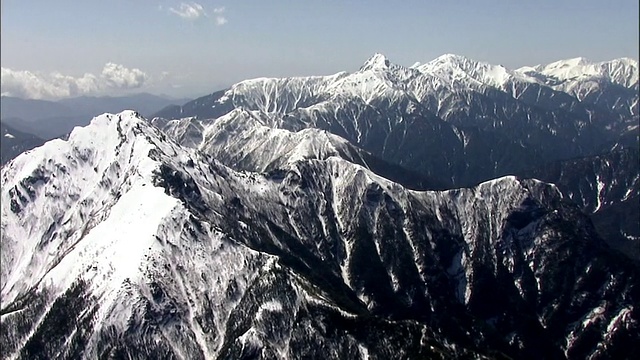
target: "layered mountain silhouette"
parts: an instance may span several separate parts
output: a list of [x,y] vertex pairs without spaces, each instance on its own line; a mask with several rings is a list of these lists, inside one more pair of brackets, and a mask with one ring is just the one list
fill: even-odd
[[576,59],[546,66],[510,70],[449,55],[412,67],[398,66],[378,53],[355,72],[322,77],[249,80],[180,107],[167,108],[149,120],[132,111],[97,116],[86,126],[20,155],[2,167],[1,175],[0,352],[8,358],[190,358],[195,359],[504,358],[631,358],[640,351],[638,262],[610,246],[603,232],[614,231],[630,245],[637,236],[614,217],[597,221],[610,208],[622,213],[638,194],[637,127],[637,95],[583,96],[583,92],[637,87],[637,63],[627,59],[597,65]]
[[[640,166],[635,155],[638,151],[638,61],[626,58],[593,64],[581,58],[513,70],[449,54],[427,63],[406,67],[394,64],[382,54],[375,54],[356,72],[321,77],[267,78],[248,80],[181,106],[169,107],[154,115],[154,122],[182,144],[213,154],[219,160],[236,169],[262,171],[282,153],[278,146],[319,148],[323,146],[294,138],[323,130],[341,138],[350,146],[358,147],[385,162],[401,166],[431,181],[421,189],[469,186],[500,176],[513,175],[525,177],[539,176],[555,184],[556,178],[546,172],[565,160],[570,168],[563,171],[569,187],[578,186],[581,178],[589,178],[593,191],[587,196],[594,202],[608,202],[598,191],[597,178],[602,178],[603,187],[621,183],[623,193],[636,194],[639,190]],[[619,205],[620,196],[613,207],[605,206],[595,214],[592,208],[583,208],[598,224],[599,233],[611,245],[634,259],[639,259],[640,245],[634,197],[625,200],[626,205]],[[631,160],[620,165],[614,173],[597,173],[608,170],[598,165],[599,159],[613,151],[631,153]],[[574,159],[582,159],[583,166],[569,166]],[[412,189],[416,185],[393,179]],[[311,139],[323,139],[324,135],[310,135]],[[617,221],[621,212],[631,213]]]

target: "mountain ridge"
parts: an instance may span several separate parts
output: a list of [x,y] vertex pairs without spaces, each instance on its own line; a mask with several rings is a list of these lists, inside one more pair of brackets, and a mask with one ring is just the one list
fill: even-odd
[[0,347],[3,357],[112,358],[184,357],[197,358],[413,358],[630,358],[640,350],[638,264],[609,246],[614,239],[601,234],[608,229],[630,242],[634,234],[618,220],[638,194],[637,143],[637,83],[628,88],[616,78],[634,73],[575,60],[564,62],[578,70],[590,66],[595,75],[555,81],[574,70],[527,69],[524,73],[448,55],[436,62],[405,68],[376,53],[357,72],[311,77],[246,80],[224,90],[163,111],[149,121],[134,111],[99,115],[87,126],[12,159],[1,170],[2,227],[0,255],[1,326]]
[[[469,356],[538,358],[622,355],[637,348],[637,269],[608,250],[586,217],[552,185],[510,177],[492,180],[472,188],[424,192],[410,191],[342,158],[300,159],[282,173],[237,172],[218,163],[207,154],[181,146],[134,112],[99,116],[86,129],[77,128],[67,140],[54,140],[2,167],[2,326],[16,331],[2,335],[3,355],[85,357],[98,355],[146,357],[162,354],[189,354],[196,358],[361,356],[366,353],[373,357],[444,358]],[[115,262],[118,258],[132,260],[127,264]],[[20,269],[32,269],[26,279]]]
[[[409,68],[394,64],[381,54],[377,54],[364,63],[383,65],[375,67],[365,66],[355,72],[319,77],[275,78],[259,78],[241,82],[229,88],[178,107],[159,112],[152,116],[169,119],[195,117],[202,120],[219,118],[237,107],[264,113],[268,126],[298,131],[308,126],[327,130],[388,161],[417,170],[428,176],[435,177],[436,168],[448,167],[450,174],[440,177],[439,181],[450,182],[457,186],[469,185],[521,169],[513,168],[525,157],[538,163],[594,154],[601,151],[598,147],[628,146],[626,141],[618,145],[624,131],[637,121],[638,92],[618,85],[595,87],[581,81],[575,85],[590,93],[579,99],[570,93],[555,89],[539,80],[522,74],[503,79],[490,86],[482,81],[484,70],[478,72],[480,81],[465,73],[463,83],[457,83],[435,73],[424,71],[430,64]],[[427,132],[437,144],[425,154],[414,153],[415,134]],[[433,157],[433,163],[424,162],[425,157]],[[508,149],[505,155],[499,153],[502,149]]]

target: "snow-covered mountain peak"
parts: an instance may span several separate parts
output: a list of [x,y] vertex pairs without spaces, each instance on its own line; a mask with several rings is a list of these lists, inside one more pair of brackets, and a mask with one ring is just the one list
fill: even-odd
[[466,63],[476,62],[464,56],[450,53],[448,53],[439,56],[424,65],[431,64],[448,64],[461,66]]
[[625,57],[621,57],[623,58],[618,58],[610,61],[610,63],[621,64],[619,65],[638,68],[638,60],[633,58]]
[[[543,74],[548,76],[552,76],[558,79],[566,80],[580,76],[588,75],[592,75],[594,71],[593,63],[585,58],[583,57],[576,57],[576,58],[560,60],[544,65],[538,65],[533,68]],[[586,73],[585,70],[589,70]]]
[[[628,58],[621,58],[608,61],[598,62],[592,62],[582,57],[557,61],[546,65],[539,65],[532,68],[541,74],[554,80],[562,83],[570,81],[587,81],[600,79],[614,83],[629,88],[638,82],[638,61]],[[522,68],[518,70],[523,72],[527,71],[531,73],[531,68]]]
[[70,149],[79,153],[83,149],[92,148],[92,154],[83,154],[81,158],[86,158],[90,155],[101,162],[107,162],[111,160],[123,138],[136,125],[144,122],[141,116],[134,111],[127,110],[117,114],[106,113],[93,118],[89,125],[85,127],[76,127],[71,133],[67,141],[56,139],[48,142],[42,146],[19,156],[6,166],[3,170],[3,175],[8,172],[19,171],[17,178],[26,177],[34,168],[43,163],[59,161],[63,163],[67,159],[60,158],[65,150]]
[[620,58],[598,64],[603,72],[614,82],[629,88],[638,84],[639,78],[639,68],[637,59],[626,58]]
[[502,88],[510,81],[516,80],[530,82],[527,78],[519,75],[501,65],[495,65],[484,62],[476,61],[460,55],[450,54],[445,54],[425,64],[418,66],[417,69],[425,74],[430,74],[438,77],[449,83],[454,84],[460,83],[464,85],[474,88],[480,87],[484,85],[498,88]]
[[[190,118],[167,121],[155,118],[152,123],[160,128],[172,138],[177,140],[181,145],[198,149],[202,152],[214,155],[216,159],[234,168],[239,169],[262,172],[275,168],[287,168],[289,164],[306,159],[318,159],[322,160],[334,156],[343,156],[349,159],[357,158],[359,150],[350,144],[347,140],[323,130],[315,128],[306,128],[299,131],[292,131],[276,127],[263,112],[238,108],[212,121],[201,121]],[[192,131],[189,127],[200,127],[196,131]]]
[[212,107],[230,105],[234,107],[245,107],[249,109],[258,109],[265,113],[272,113],[283,114],[310,102],[325,91],[329,85],[349,75],[345,72],[340,72],[333,75],[280,78],[257,78],[243,81],[235,84],[216,100]]
[[382,54],[376,54],[371,58],[356,72],[347,75],[329,84],[326,89],[328,94],[337,98],[361,98],[366,104],[376,99],[385,99],[395,101],[399,99],[412,99],[423,94],[433,87],[435,83],[441,80],[431,74],[422,73],[416,64],[410,67],[396,64],[391,62]]
[[[162,189],[158,192],[151,190],[155,173],[160,163],[150,157],[150,152],[160,146],[166,149],[171,143],[160,140],[165,137],[134,111],[124,111],[118,114],[105,114],[95,117],[88,126],[74,129],[67,140],[56,139],[19,156],[2,168],[2,299],[9,302],[30,286],[46,278],[59,284],[59,278],[68,278],[66,272],[80,271],[79,265],[70,260],[55,269],[50,266],[58,262],[82,240],[91,228],[114,212],[112,206],[122,198],[121,218],[112,221],[123,226],[127,211],[140,210],[138,221],[144,222],[145,211],[150,211],[149,216],[155,216],[145,203],[161,206],[168,212],[176,201],[162,198]],[[97,235],[85,243],[100,248],[104,239]],[[145,194],[145,200],[125,195],[132,189],[138,189],[138,194]],[[130,265],[118,267],[126,273],[135,272]],[[132,231],[137,226],[129,221]],[[15,271],[9,276],[8,272],[12,267]],[[126,256],[118,252],[115,256]]]
[[451,54],[445,54],[417,67],[419,69],[424,72],[432,71],[436,69],[443,70],[459,69],[468,72],[478,68],[498,68],[503,69],[506,73],[507,69],[500,65],[493,65],[485,62],[477,61],[461,55]]
[[387,69],[391,66],[391,62],[387,58],[386,56],[380,53],[376,53],[370,58],[361,66],[360,71],[375,70],[382,70]]
[[583,57],[578,57],[556,61],[546,65],[544,68],[549,70],[554,69],[560,69],[588,65],[593,63],[591,61]]

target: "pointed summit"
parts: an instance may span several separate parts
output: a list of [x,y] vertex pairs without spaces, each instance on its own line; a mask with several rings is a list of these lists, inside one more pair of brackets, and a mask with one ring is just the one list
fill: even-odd
[[384,55],[380,53],[376,53],[370,58],[361,66],[360,71],[372,70],[377,69],[388,69],[391,64],[389,60]]

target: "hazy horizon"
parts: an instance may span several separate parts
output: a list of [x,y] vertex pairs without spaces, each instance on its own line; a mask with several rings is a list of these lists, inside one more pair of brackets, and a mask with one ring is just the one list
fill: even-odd
[[638,59],[638,1],[622,0],[613,4],[593,0],[581,1],[520,3],[489,1],[467,3],[429,3],[408,0],[401,5],[381,1],[361,2],[332,0],[319,3],[280,1],[269,4],[253,0],[231,2],[219,1],[135,1],[116,0],[103,3],[89,3],[3,0],[2,5],[1,35],[2,93],[18,97],[52,99],[80,96],[118,96],[135,93],[161,94],[177,98],[192,98],[217,91],[247,78],[320,75],[356,70],[374,53],[383,53],[394,63],[409,66],[416,62],[427,62],[443,54],[452,53],[510,68],[548,63],[567,58],[584,57],[593,61],[604,61],[622,57]]

